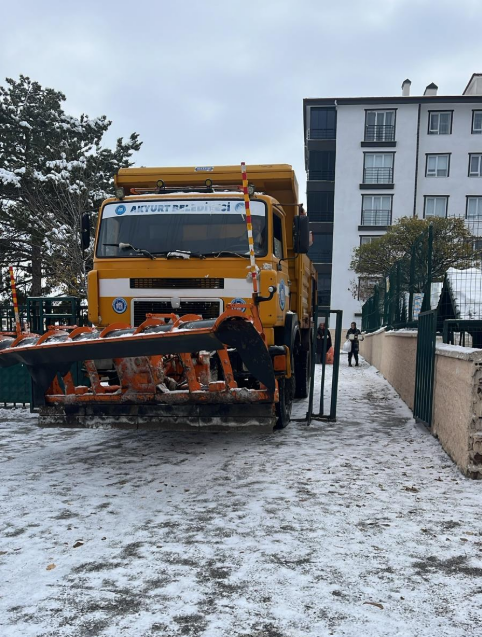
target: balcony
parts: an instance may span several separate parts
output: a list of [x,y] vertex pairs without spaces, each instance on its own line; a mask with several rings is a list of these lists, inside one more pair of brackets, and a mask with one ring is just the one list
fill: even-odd
[[309,209],[307,214],[310,222],[316,222],[333,223],[334,219],[334,211],[325,211],[311,210]]
[[393,181],[393,168],[389,167],[370,167],[364,169],[363,176],[363,182],[360,186],[360,189],[368,189],[372,188],[383,189],[393,189],[394,186]]
[[369,168],[365,168],[363,176],[363,184],[393,184],[393,168],[383,167],[373,167]]
[[365,130],[365,141],[372,142],[391,142],[395,141],[395,125],[366,125]]
[[[321,248],[317,248],[314,246],[312,246],[309,251],[309,257],[313,263],[326,264],[332,264],[332,250],[326,250]],[[315,246],[316,244],[316,235],[315,237]]]
[[362,212],[361,226],[366,226],[374,227],[378,226],[385,227],[391,225],[391,210],[371,209],[365,209]]
[[309,170],[309,180],[330,181],[335,181],[335,169],[331,170]]
[[336,139],[336,130],[333,126],[333,128],[312,128],[308,129],[307,134],[307,140],[332,140]]

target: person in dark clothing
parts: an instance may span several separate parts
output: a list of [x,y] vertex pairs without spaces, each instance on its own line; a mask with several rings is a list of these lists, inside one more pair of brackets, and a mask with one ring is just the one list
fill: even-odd
[[318,326],[317,335],[317,345],[316,349],[317,357],[317,363],[322,364],[323,346],[323,342],[326,334],[326,344],[325,355],[332,346],[332,341],[330,332],[326,328],[324,323],[322,323]]
[[347,332],[346,337],[351,343],[351,350],[348,354],[348,364],[351,368],[352,364],[352,358],[354,355],[355,361],[355,366],[359,366],[359,339],[363,340],[360,330],[356,328],[356,323],[352,321],[350,329]]

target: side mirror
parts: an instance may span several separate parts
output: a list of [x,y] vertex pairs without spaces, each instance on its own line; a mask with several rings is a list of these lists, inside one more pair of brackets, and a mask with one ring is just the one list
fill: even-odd
[[84,251],[88,249],[90,244],[90,236],[91,228],[90,217],[89,213],[85,213],[82,215],[81,230],[81,240],[82,250]]
[[296,254],[307,254],[310,246],[310,241],[309,220],[308,216],[295,216],[293,226],[293,249]]

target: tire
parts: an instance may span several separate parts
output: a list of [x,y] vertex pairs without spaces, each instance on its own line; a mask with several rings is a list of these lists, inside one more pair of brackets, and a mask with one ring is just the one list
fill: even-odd
[[295,377],[296,381],[295,398],[304,398],[308,397],[311,379],[311,352],[299,349],[295,357]]
[[283,429],[290,423],[295,387],[295,379],[292,374],[290,379],[284,378],[278,379],[279,397],[279,401],[276,405],[276,412],[277,418],[276,429]]

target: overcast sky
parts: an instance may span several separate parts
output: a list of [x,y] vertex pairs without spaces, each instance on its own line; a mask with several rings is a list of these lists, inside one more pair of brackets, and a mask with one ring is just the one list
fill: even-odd
[[480,37],[480,0],[235,0],[135,0],[81,0],[77,2],[50,0],[19,0],[2,3],[0,50],[0,79],[24,74],[46,86],[60,90],[67,95],[66,111],[72,114],[107,115],[113,122],[111,139],[138,131],[144,144],[136,157],[137,165],[198,165],[289,162],[296,168],[302,200],[305,196],[302,98],[400,94],[403,79],[412,79],[412,94],[421,94],[428,83],[436,82],[440,94],[461,94],[472,72],[482,72],[482,41]]

